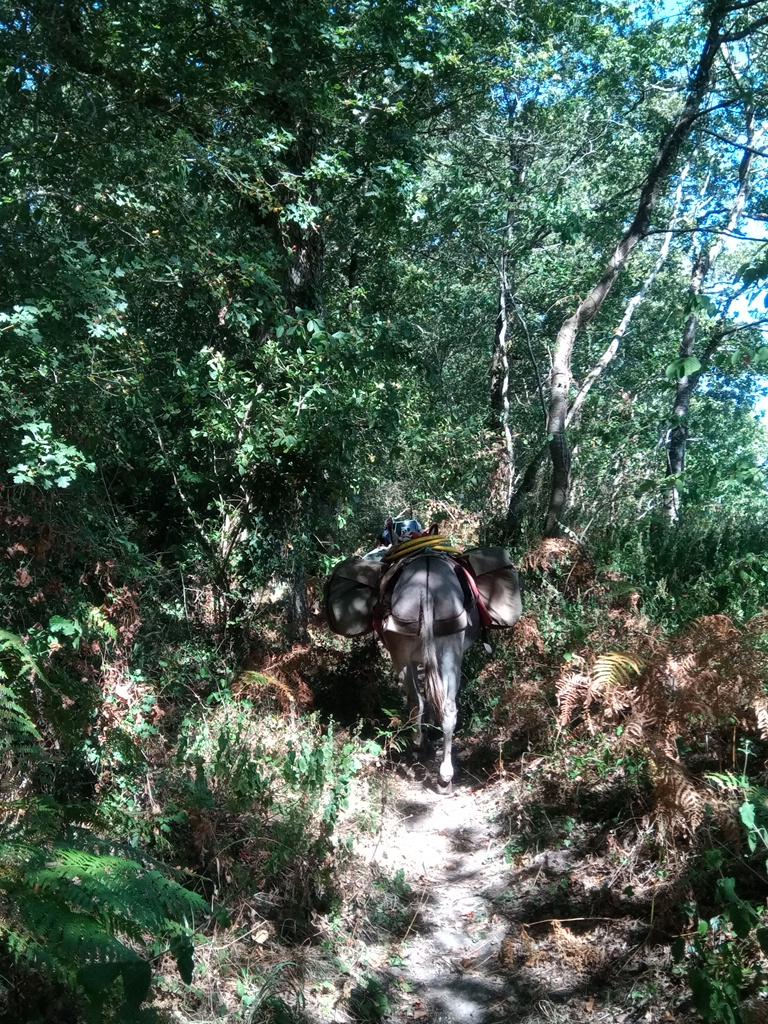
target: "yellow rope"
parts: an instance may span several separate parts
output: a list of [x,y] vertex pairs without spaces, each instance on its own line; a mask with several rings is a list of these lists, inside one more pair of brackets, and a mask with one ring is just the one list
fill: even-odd
[[461,549],[450,544],[447,538],[439,535],[433,534],[410,539],[395,547],[383,557],[383,561],[392,563],[409,555],[429,549],[450,554],[461,554]]

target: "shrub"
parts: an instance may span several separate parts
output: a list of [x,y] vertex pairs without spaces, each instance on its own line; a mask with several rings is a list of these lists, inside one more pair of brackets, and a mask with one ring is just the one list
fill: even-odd
[[562,727],[577,720],[590,732],[606,723],[619,727],[620,742],[647,753],[656,794],[656,820],[659,827],[693,831],[702,821],[706,801],[704,788],[693,779],[680,760],[680,744],[695,748],[706,735],[723,761],[725,744],[730,742],[734,725],[768,736],[768,706],[765,690],[768,660],[760,645],[766,619],[758,617],[741,630],[725,615],[700,618],[671,639],[637,619],[637,630],[623,634],[629,650],[577,657],[568,662],[558,682],[558,700]]
[[64,985],[75,998],[82,998],[94,1020],[117,1011],[123,1021],[152,1019],[141,1007],[149,993],[152,975],[149,957],[169,949],[184,980],[190,982],[193,963],[192,933],[195,918],[206,914],[205,901],[170,878],[161,868],[98,837],[95,822],[84,822],[83,809],[63,806],[50,799],[25,795],[26,780],[19,777],[18,765],[47,759],[42,737],[32,717],[35,682],[48,684],[20,638],[3,631],[0,635],[0,724],[4,733],[3,791],[6,797],[0,834],[0,939],[15,960]]
[[[764,902],[758,905],[737,892],[737,879],[723,872],[737,868],[742,860],[737,851],[721,847],[707,850],[705,858],[709,867],[721,873],[715,887],[711,910],[704,914],[697,905],[691,908],[695,926],[692,932],[678,939],[673,946],[674,958],[683,965],[696,1007],[704,1020],[716,1024],[743,1024],[754,1019],[753,1010],[763,1006],[768,992],[768,969],[765,955],[768,951],[768,919]],[[740,797],[739,815],[746,837],[748,849],[768,868],[765,856],[768,851],[768,790],[751,783],[744,774],[719,773],[708,776],[717,788]],[[765,874],[749,863],[749,875],[762,875],[763,887],[766,881]]]
[[362,744],[353,739],[342,743],[336,739],[333,721],[323,728],[316,714],[300,719],[257,710],[249,701],[237,701],[226,693],[213,698],[206,709],[189,716],[183,724],[177,760],[184,773],[182,786],[173,799],[188,811],[191,841],[202,868],[214,860],[225,868],[233,882],[270,888],[279,898],[284,912],[301,928],[306,927],[312,910],[325,909],[332,894],[332,875],[340,847],[337,831],[338,820],[347,803],[350,785],[361,764]]

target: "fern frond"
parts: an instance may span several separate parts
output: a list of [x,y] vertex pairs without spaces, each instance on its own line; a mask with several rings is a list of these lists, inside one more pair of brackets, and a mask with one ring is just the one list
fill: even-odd
[[18,739],[22,737],[27,737],[37,741],[42,740],[39,731],[28,713],[19,702],[13,689],[3,683],[0,683],[0,734],[0,750],[7,749],[13,749]]
[[49,898],[47,892],[15,892],[12,901],[21,922],[28,934],[45,937],[46,949],[58,959],[64,959],[78,966],[88,963],[118,963],[127,960],[136,961],[139,957],[135,950],[130,949],[108,931],[102,923],[86,914],[78,913]]
[[[136,1010],[147,997],[151,983],[151,966],[136,951],[113,936],[103,924],[85,915],[76,913],[31,893],[25,893],[14,900],[15,910],[22,927],[7,935],[9,948],[18,957],[35,967],[43,967],[74,987],[82,987],[90,1001],[98,1005],[107,989],[120,977],[123,981],[123,998],[127,1009]],[[45,935],[45,946],[35,937]]]
[[582,673],[571,673],[558,683],[557,699],[560,711],[559,718],[559,724],[564,727],[572,720],[576,713],[577,709],[583,709],[588,702],[587,698],[589,681],[587,676]]
[[703,801],[702,794],[681,764],[668,757],[661,755],[651,761],[651,771],[657,802],[656,817],[666,826],[672,829],[681,829],[692,834],[703,819]]
[[29,680],[37,679],[50,686],[21,637],[6,630],[0,630],[0,756],[8,754],[16,763],[26,763],[42,754],[42,737],[25,702],[33,706],[28,698]]
[[645,667],[639,658],[619,652],[609,652],[598,657],[586,672],[571,672],[558,682],[557,700],[560,709],[559,720],[561,726],[568,724],[578,711],[588,716],[590,707],[597,700],[603,700],[605,711],[610,718],[624,712],[632,705],[630,686],[634,676],[640,676]]
[[753,708],[756,718],[757,726],[760,738],[764,740],[768,739],[768,696],[762,694],[753,701]]
[[26,645],[21,637],[4,629],[0,629],[0,665],[8,660],[8,655],[15,657],[18,662],[16,674],[21,675],[36,676],[45,682],[45,677]]
[[731,772],[708,773],[705,777],[708,781],[714,784],[718,789],[726,791],[740,791],[744,790],[745,786],[749,787],[749,781],[743,777],[737,776]]
[[[121,978],[125,1007],[135,1010],[147,995],[151,978],[149,962],[141,953],[148,941],[165,943],[174,955],[183,978],[189,982],[192,969],[191,929],[208,907],[200,896],[187,890],[156,868],[126,857],[99,854],[77,847],[22,836],[0,843],[0,937],[13,955],[51,974],[72,987],[83,989],[93,1005],[97,1005],[114,982]],[[77,829],[86,845],[91,834],[82,827]]]
[[55,847],[45,865],[28,873],[24,883],[34,890],[44,892],[74,908],[108,920],[113,931],[138,940],[146,933],[164,935],[173,922],[191,923],[205,911],[206,903],[196,894],[188,891],[156,870],[149,870],[137,862],[118,857],[93,855],[82,850],[65,847]]
[[763,638],[768,631],[768,612],[741,628],[725,615],[702,616],[675,635],[667,638],[632,619],[637,632],[628,631],[628,619],[619,618],[622,634],[613,633],[609,642],[628,643],[628,652],[609,651],[594,658],[587,670],[574,671],[572,663],[558,682],[559,721],[561,728],[580,716],[582,729],[593,732],[608,723],[623,722],[621,742],[639,748],[655,768],[656,821],[660,828],[692,831],[702,819],[705,798],[711,807],[713,793],[701,781],[688,776],[677,760],[680,739],[695,746],[703,736],[719,747],[721,759],[729,751],[734,725],[751,731],[756,727],[761,737],[768,740],[768,655]]
[[624,734],[625,742],[639,747],[652,736],[658,724],[658,719],[646,709],[635,709],[625,723]]
[[30,967],[40,970],[66,985],[72,986],[75,980],[71,965],[60,961],[47,947],[45,937],[37,936],[28,931],[19,916],[16,906],[0,911],[0,941],[17,962],[24,962]]
[[233,691],[240,696],[256,697],[258,688],[271,689],[277,693],[279,704],[290,709],[295,703],[296,699],[290,686],[274,676],[252,670],[248,670],[241,673],[233,685]]
[[626,687],[630,685],[634,676],[638,676],[642,673],[644,666],[640,659],[620,652],[610,652],[599,655],[589,670],[594,690],[608,691],[615,687]]

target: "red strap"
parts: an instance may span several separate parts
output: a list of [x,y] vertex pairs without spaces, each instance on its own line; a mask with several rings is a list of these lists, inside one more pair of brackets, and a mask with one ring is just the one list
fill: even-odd
[[485,627],[490,627],[494,624],[492,618],[479,592],[475,578],[465,566],[456,563],[456,571],[462,570],[468,582],[469,587],[476,601],[479,613],[481,624]]

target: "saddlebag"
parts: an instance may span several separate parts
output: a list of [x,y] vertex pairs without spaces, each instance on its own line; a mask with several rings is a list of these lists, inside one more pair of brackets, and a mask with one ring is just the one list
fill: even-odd
[[481,597],[490,616],[492,628],[511,628],[522,615],[522,605],[519,578],[508,551],[501,547],[480,547],[465,552],[460,560],[467,565],[474,578]]
[[372,630],[374,610],[378,601],[381,578],[387,567],[382,562],[360,557],[351,557],[337,565],[330,576],[326,589],[325,602],[329,626],[336,633],[346,637],[362,636]]

